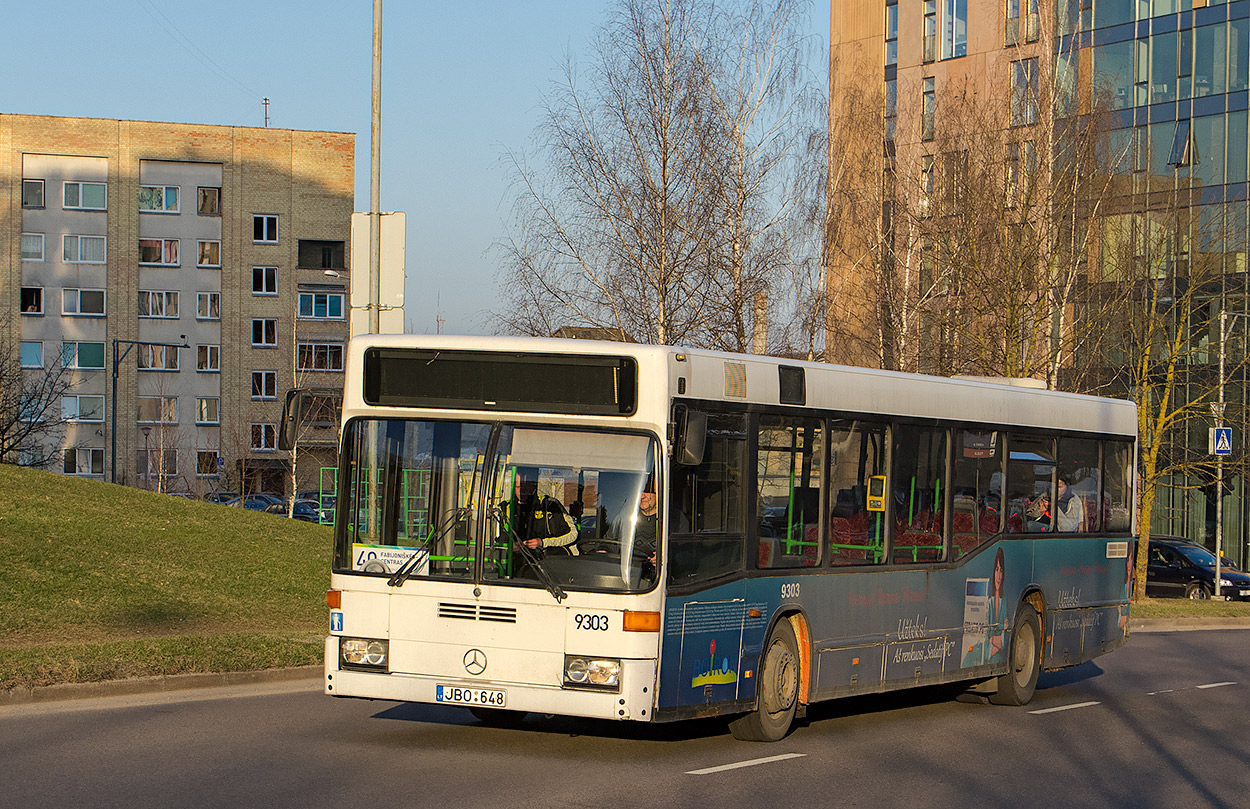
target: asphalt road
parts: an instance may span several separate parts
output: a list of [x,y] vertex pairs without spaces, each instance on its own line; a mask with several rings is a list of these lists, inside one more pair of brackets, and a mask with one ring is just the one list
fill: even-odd
[[1248,807],[1250,798],[1250,630],[1137,633],[1123,649],[1075,669],[1043,676],[1032,705],[1012,708],[955,702],[949,689],[929,689],[822,704],[788,738],[773,745],[733,741],[720,721],[653,726],[532,717],[516,730],[481,726],[463,709],[328,698],[308,682],[225,688],[0,707],[0,807],[269,807],[611,807],[995,807]]

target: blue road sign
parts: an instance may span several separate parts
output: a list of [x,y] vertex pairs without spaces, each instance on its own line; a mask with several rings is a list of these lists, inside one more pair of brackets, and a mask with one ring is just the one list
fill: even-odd
[[1232,427],[1217,427],[1212,429],[1212,446],[1211,453],[1217,456],[1230,456],[1232,453]]

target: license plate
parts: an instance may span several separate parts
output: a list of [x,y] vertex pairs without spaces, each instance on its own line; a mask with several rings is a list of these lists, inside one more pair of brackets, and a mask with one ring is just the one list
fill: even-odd
[[446,685],[436,685],[436,702],[466,705],[476,705],[501,708],[505,707],[506,701],[506,691],[500,690],[462,687]]
[[1241,597],[1250,597],[1250,589],[1243,589],[1238,592]]

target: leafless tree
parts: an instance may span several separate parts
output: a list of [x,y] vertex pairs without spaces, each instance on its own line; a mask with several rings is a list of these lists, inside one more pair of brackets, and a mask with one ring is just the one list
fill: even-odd
[[42,357],[43,366],[38,368],[23,368],[20,341],[13,338],[14,330],[6,328],[0,331],[0,462],[44,467],[60,460],[64,430],[68,420],[63,416],[62,397],[75,387],[72,372],[59,357]]

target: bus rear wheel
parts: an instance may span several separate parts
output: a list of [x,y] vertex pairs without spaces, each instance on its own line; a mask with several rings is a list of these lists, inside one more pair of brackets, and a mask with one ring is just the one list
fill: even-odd
[[1025,705],[1032,699],[1040,672],[1041,640],[1040,620],[1037,613],[1030,604],[1021,604],[1014,619],[1008,658],[1009,671],[997,678],[997,692],[989,697],[990,702],[1000,705],[1019,706]]
[[730,722],[730,731],[736,739],[748,741],[778,741],[788,734],[797,710],[800,664],[795,633],[788,619],[782,618],[771,632],[763,652],[758,680],[757,706],[755,710]]

